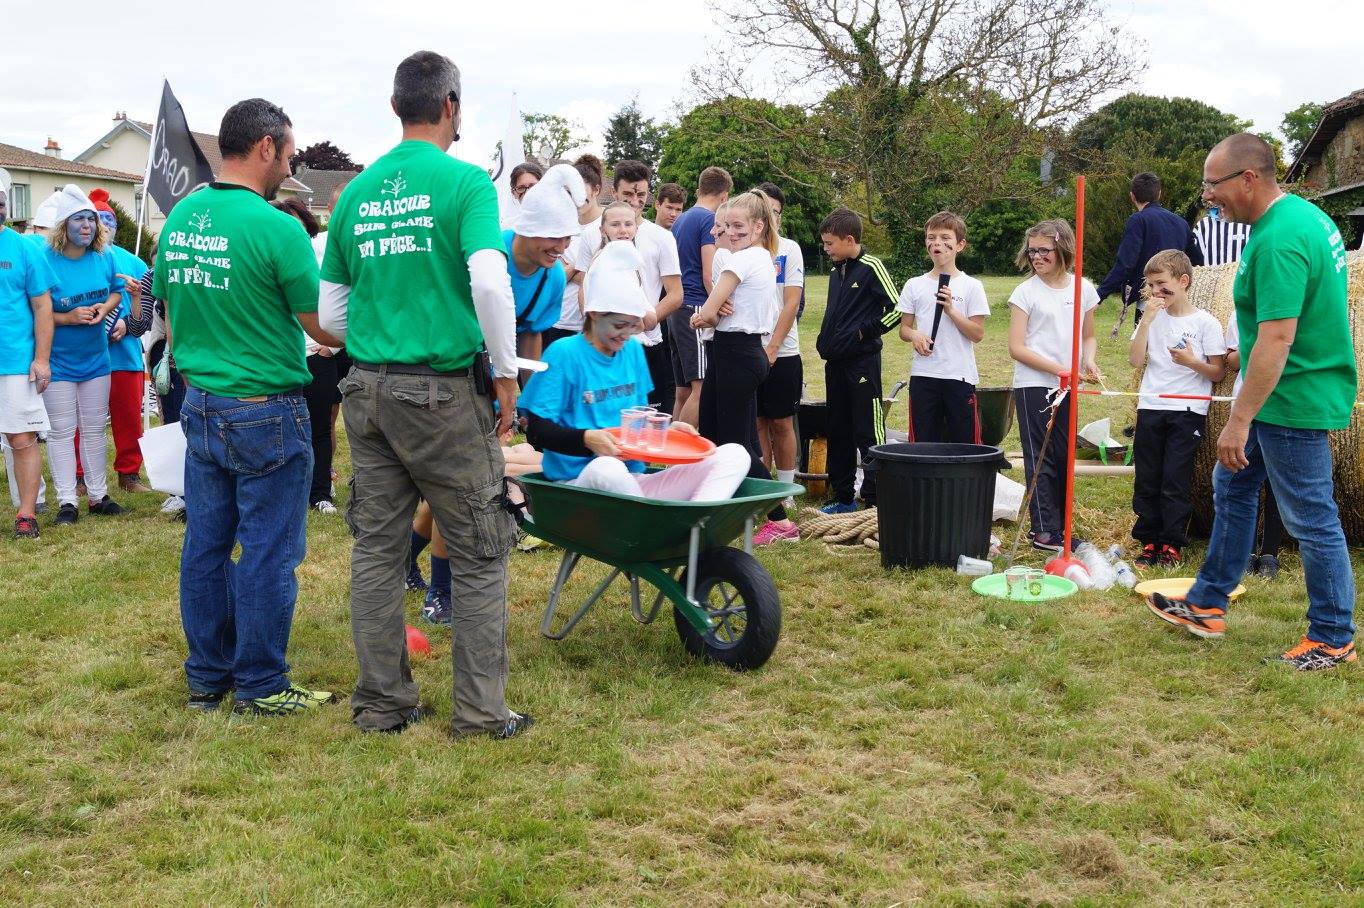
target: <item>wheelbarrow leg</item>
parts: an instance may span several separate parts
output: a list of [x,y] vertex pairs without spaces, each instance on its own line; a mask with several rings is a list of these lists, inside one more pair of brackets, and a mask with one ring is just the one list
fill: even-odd
[[554,640],[562,640],[568,635],[591,607],[622,572],[618,569],[613,569],[579,608],[556,633],[551,630],[554,616],[562,589],[580,556],[566,552],[560,567],[558,576],[540,627],[542,635]]
[[[660,590],[657,594],[652,605],[651,609],[647,615],[643,613],[641,601],[640,584],[639,578],[634,575],[628,575],[631,586],[632,613],[634,618],[638,623],[646,625],[652,623],[657,616],[666,597],[665,593]],[[667,571],[668,575],[672,577],[672,571]]]

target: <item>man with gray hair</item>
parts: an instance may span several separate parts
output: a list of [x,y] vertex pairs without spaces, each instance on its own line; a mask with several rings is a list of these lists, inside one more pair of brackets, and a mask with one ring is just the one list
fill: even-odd
[[1261,138],[1244,132],[1223,140],[1206,156],[1202,200],[1219,208],[1226,219],[1254,226],[1232,285],[1245,377],[1217,443],[1218,462],[1213,475],[1215,518],[1205,562],[1184,601],[1153,593],[1148,603],[1155,616],[1206,639],[1223,637],[1229,596],[1247,569],[1254,539],[1260,486],[1269,478],[1285,527],[1299,542],[1308,596],[1307,633],[1298,644],[1268,659],[1304,671],[1328,669],[1356,659],[1353,615],[1355,588],[1352,567],[1334,496],[1328,431],[1347,428],[1355,405],[1357,377],[1347,303],[1346,256],[1341,233],[1323,211],[1300,197],[1285,194],[1276,182],[1276,154]]
[[328,331],[344,339],[354,367],[340,385],[353,469],[347,519],[355,538],[352,556],[352,628],[360,673],[351,700],[354,721],[362,731],[400,732],[425,714],[409,665],[403,604],[412,519],[419,495],[430,504],[453,566],[453,732],[457,738],[480,732],[507,739],[529,727],[531,718],[508,710],[505,701],[508,555],[515,535],[515,524],[504,505],[502,456],[498,438],[511,432],[518,397],[514,303],[499,225],[496,191],[486,172],[445,153],[459,133],[461,88],[458,68],[443,55],[421,50],[396,68],[391,106],[403,126],[403,140],[349,183],[332,214],[322,272],[321,318]]

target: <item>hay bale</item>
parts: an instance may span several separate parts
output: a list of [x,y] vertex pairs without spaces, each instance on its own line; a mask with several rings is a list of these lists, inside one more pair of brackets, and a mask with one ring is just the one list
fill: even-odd
[[[1364,413],[1356,407],[1348,428],[1330,433],[1330,445],[1333,457],[1335,493],[1347,539],[1352,545],[1364,544]],[[1231,403],[1215,402],[1210,407],[1205,441],[1197,450],[1192,492],[1194,506],[1193,531],[1205,534],[1211,530],[1213,514],[1211,478],[1216,459],[1216,440],[1227,420]],[[1195,268],[1189,297],[1195,306],[1211,312],[1225,328],[1233,309],[1232,286],[1238,264],[1230,263],[1225,265]],[[1364,359],[1364,253],[1355,251],[1348,254],[1348,299],[1351,334],[1357,362]],[[1230,375],[1214,387],[1213,395],[1231,395],[1235,377]],[[1137,370],[1137,381],[1143,370]]]

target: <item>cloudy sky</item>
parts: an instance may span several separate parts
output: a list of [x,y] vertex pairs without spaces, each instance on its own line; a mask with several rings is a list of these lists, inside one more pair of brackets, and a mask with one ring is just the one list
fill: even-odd
[[[483,164],[502,134],[515,90],[522,110],[557,113],[580,121],[596,142],[609,115],[636,94],[646,113],[664,119],[691,100],[688,72],[697,63],[723,64],[710,48],[725,30],[707,0],[636,0],[603,4],[524,0],[503,4],[415,0],[389,6],[345,0],[310,6],[243,0],[230,4],[168,4],[137,0],[92,3],[77,0],[63,5],[6,3],[6,48],[0,54],[0,141],[39,150],[52,135],[70,158],[105,134],[117,109],[143,121],[153,118],[162,76],[169,79],[195,129],[214,133],[222,111],[235,100],[259,95],[280,103],[293,118],[300,145],[329,138],[363,163],[377,157],[397,139],[398,127],[387,106],[393,67],[405,54],[422,47],[450,54],[464,72],[465,120],[456,155]],[[1332,100],[1364,87],[1364,68],[1359,65],[1364,5],[1353,0],[1296,0],[1289,4],[1259,0],[1109,0],[1113,18],[1143,43],[1147,69],[1132,88],[1151,94],[1190,96],[1250,120],[1260,129],[1277,129],[1282,114],[1303,102]],[[59,32],[58,17],[79,32],[59,49],[41,36]],[[86,48],[93,64],[80,72],[71,59]],[[612,23],[610,12],[630,9],[629,23]]]

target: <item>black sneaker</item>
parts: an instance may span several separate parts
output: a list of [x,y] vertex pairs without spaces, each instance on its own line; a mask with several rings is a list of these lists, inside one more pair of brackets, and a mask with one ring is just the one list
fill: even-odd
[[1031,544],[1032,548],[1041,551],[1059,554],[1063,549],[1063,541],[1061,537],[1046,533],[1039,533],[1031,536]]
[[437,589],[433,587],[427,591],[424,603],[421,612],[421,618],[426,621],[441,626],[450,626],[452,622],[452,609],[449,591]]
[[419,705],[407,711],[398,723],[387,728],[375,730],[380,734],[400,734],[409,727],[425,719],[430,713],[429,708]]
[[188,698],[187,705],[188,709],[201,712],[216,711],[221,705],[226,696],[226,692],[208,692],[204,693],[191,691]]
[[496,731],[490,732],[491,737],[500,740],[508,739],[526,731],[535,723],[531,716],[511,711],[508,719],[502,728]]
[[1159,560],[1159,555],[1155,543],[1148,543],[1143,545],[1141,553],[1135,560],[1136,565],[1141,568],[1150,568],[1156,566]]
[[35,517],[29,516],[19,516],[15,518],[14,533],[16,539],[22,538],[35,539],[40,538],[39,526]]
[[72,525],[76,524],[79,518],[79,512],[78,508],[75,504],[67,503],[62,503],[54,520],[54,525]]
[[88,504],[88,512],[93,515],[104,516],[114,516],[121,515],[126,513],[126,509],[114,501],[111,497],[106,494],[99,502]]
[[1272,580],[1277,576],[1280,567],[1278,559],[1275,555],[1264,554],[1257,557],[1258,562],[1253,573],[1263,578]]
[[1179,547],[1166,544],[1161,546],[1158,563],[1161,568],[1179,568],[1182,562],[1182,555]]
[[407,591],[413,591],[424,592],[428,589],[428,585],[422,574],[419,566],[415,562],[410,565],[405,582],[405,587]]

